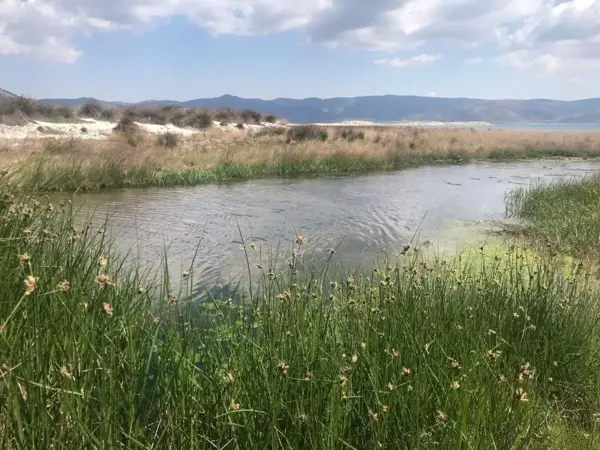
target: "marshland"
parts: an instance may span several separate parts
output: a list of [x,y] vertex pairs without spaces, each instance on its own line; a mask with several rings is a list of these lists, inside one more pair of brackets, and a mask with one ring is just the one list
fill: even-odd
[[173,107],[115,110],[91,102],[78,109],[41,104],[31,99],[17,98],[0,104],[1,139],[0,144],[0,165],[5,170],[18,173],[19,184],[40,191],[75,191],[133,187],[192,185],[260,178],[340,175],[397,170],[425,165],[458,164],[481,160],[497,161],[569,157],[588,158],[600,155],[600,136],[594,132],[570,132],[420,128],[416,127],[286,125],[286,121],[254,111],[184,109]]
[[[3,147],[0,214],[0,289],[0,438],[3,448],[422,448],[575,449],[600,447],[600,371],[597,251],[600,226],[600,184],[596,174],[600,138],[593,134],[570,133],[318,127],[265,127],[253,130],[212,126],[186,137],[147,134],[134,127],[93,141],[60,136],[10,141]],[[288,175],[321,175],[317,178],[292,178]],[[205,182],[252,180],[232,184]],[[460,237],[461,244],[444,246]]]

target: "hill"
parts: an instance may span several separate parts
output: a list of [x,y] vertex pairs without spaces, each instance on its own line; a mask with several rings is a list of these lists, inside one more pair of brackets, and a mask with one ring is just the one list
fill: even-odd
[[[408,96],[393,95],[331,98],[326,99],[316,98],[297,99],[283,98],[268,100],[243,98],[230,95],[214,98],[200,98],[182,102],[170,100],[149,100],[135,104],[120,102],[99,102],[116,107],[146,107],[170,105],[186,107],[219,108],[229,108],[239,110],[250,109],[284,118],[294,123],[335,122],[346,120],[366,120],[378,122],[387,122],[407,120],[440,121],[484,121],[496,123],[600,123],[600,98],[570,101],[563,101],[544,99],[518,100],[496,100]],[[75,106],[94,100],[89,98],[77,99],[40,99],[45,103]]]
[[17,97],[16,95],[11,92],[8,91],[0,88],[0,99],[5,98],[10,98]]

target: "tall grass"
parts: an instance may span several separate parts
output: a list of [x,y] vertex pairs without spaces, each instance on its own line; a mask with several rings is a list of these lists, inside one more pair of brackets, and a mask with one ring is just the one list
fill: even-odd
[[527,224],[525,231],[555,252],[580,256],[597,257],[600,253],[600,176],[594,176],[583,180],[563,180],[548,184],[541,184],[528,188],[516,189],[508,193],[507,211],[509,216],[525,219]]
[[[467,130],[419,130],[366,127],[357,130],[350,127],[285,126],[270,126],[258,131],[242,131],[212,127],[192,136],[168,140],[139,130],[138,123],[127,114],[116,127],[122,131],[102,140],[64,140],[64,151],[47,152],[43,143],[47,139],[24,140],[14,145],[7,146],[0,164],[5,168],[21,168],[31,175],[23,179],[24,185],[43,187],[47,190],[95,189],[99,188],[179,185],[238,180],[260,177],[349,174],[401,169],[429,164],[455,164],[478,160],[498,161],[550,157],[600,157],[600,141],[584,134],[520,132],[471,132]],[[207,126],[211,122],[208,115],[200,113]],[[58,148],[63,140],[57,138],[52,146]],[[182,125],[188,117],[180,109]],[[248,128],[243,124],[238,124],[242,130]]]
[[187,293],[201,281],[186,271],[182,290],[172,293],[167,269],[161,283],[154,285],[113,254],[103,234],[74,222],[69,203],[57,207],[4,194],[0,210],[1,327],[0,338],[0,439],[3,448],[358,448],[454,448],[545,449],[558,444],[557,435],[572,448],[581,448],[579,439],[593,448],[598,445],[595,418],[600,406],[597,290],[581,269],[564,276],[549,259],[528,259],[527,253],[515,248],[450,263],[419,260],[413,254],[382,264],[369,272],[334,276],[330,268],[338,255],[331,255],[322,269],[312,269],[300,258],[305,240],[299,236],[290,260],[263,259],[252,243],[244,246],[248,265],[262,264],[262,276],[231,299],[218,293],[199,305]]

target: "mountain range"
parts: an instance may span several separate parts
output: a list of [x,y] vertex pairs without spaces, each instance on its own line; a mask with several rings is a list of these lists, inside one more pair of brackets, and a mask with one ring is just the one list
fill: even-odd
[[494,100],[463,98],[451,98],[396,95],[302,99],[280,98],[268,100],[245,98],[229,95],[213,98],[201,98],[185,101],[161,100],[149,100],[137,103],[106,101],[89,98],[65,99],[66,98],[42,99],[38,101],[51,104],[77,106],[90,101],[97,101],[102,104],[119,108],[130,107],[151,107],[168,105],[192,108],[229,108],[239,110],[250,109],[284,118],[293,123],[338,122],[345,120],[365,120],[377,122],[414,121],[428,121],[469,122],[482,121],[496,123],[571,123],[576,124],[600,123],[600,98],[566,101],[545,99],[509,100]]

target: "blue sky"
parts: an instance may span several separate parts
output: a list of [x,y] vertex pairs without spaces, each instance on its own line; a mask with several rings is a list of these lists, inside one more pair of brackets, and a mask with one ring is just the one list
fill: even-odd
[[16,93],[38,97],[70,97],[91,96],[105,100],[186,99],[232,94],[247,97],[321,97],[396,94],[494,98],[548,98],[567,99],[600,97],[600,83],[596,82],[600,67],[600,0],[242,0],[1,0],[0,5],[0,87]]

